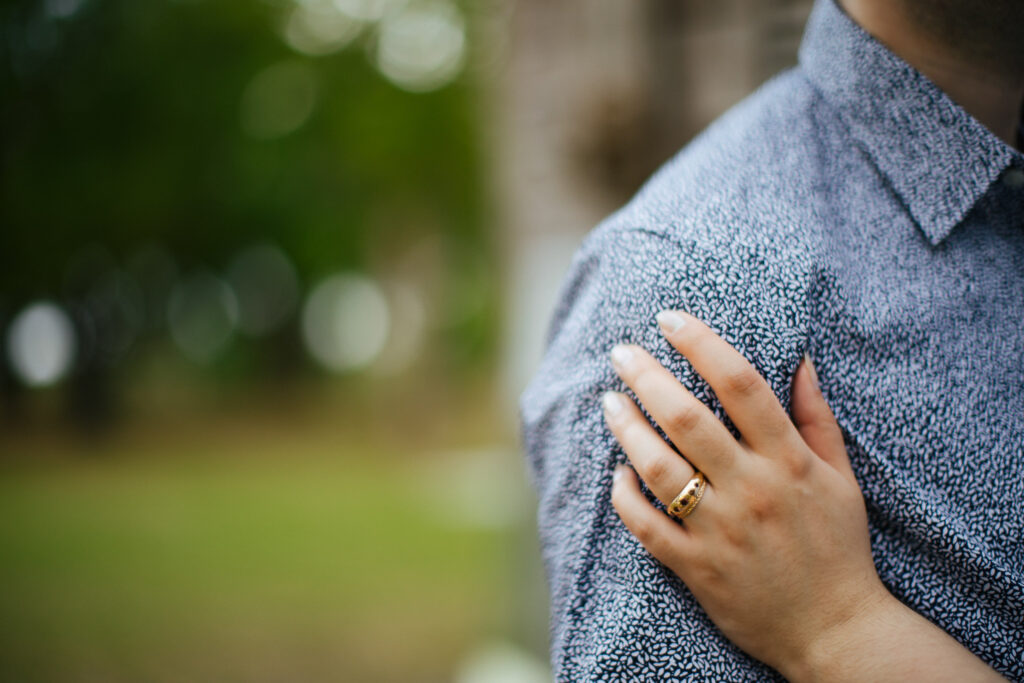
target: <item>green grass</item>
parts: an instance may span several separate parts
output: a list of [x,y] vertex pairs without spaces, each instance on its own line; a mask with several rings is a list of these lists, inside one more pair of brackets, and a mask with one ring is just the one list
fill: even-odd
[[502,628],[509,615],[508,575],[501,565],[515,531],[455,527],[427,513],[438,492],[425,496],[422,464],[368,449],[339,452],[335,445],[286,440],[267,444],[235,439],[215,446],[194,445],[171,454],[122,445],[90,456],[20,457],[0,468],[0,679],[9,681],[183,681],[448,680],[458,659],[479,639]]

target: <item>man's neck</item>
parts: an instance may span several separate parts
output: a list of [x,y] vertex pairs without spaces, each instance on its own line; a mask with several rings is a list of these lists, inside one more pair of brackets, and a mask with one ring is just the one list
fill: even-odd
[[[838,0],[850,17],[891,50],[930,79],[957,103],[1010,146],[1019,145],[1018,130],[1024,93],[1024,41],[1001,41],[999,36],[986,37],[978,30],[964,40],[973,44],[957,45],[947,37],[938,34],[907,9],[907,3],[891,0]],[[977,22],[976,15],[963,20]]]

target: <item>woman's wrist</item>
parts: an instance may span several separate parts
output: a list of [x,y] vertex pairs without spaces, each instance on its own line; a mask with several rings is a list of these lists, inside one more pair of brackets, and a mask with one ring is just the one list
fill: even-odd
[[779,669],[787,679],[796,683],[823,681],[865,680],[865,669],[872,669],[871,657],[877,650],[878,643],[904,635],[913,618],[918,616],[901,603],[880,585],[879,591],[864,600],[858,609],[811,635],[799,652],[781,665]]
[[915,680],[934,682],[951,681],[1004,681],[999,675],[943,630],[900,602],[882,587],[882,594],[850,618],[825,629],[808,643],[802,654],[778,669],[788,680],[799,683],[824,681],[838,683],[871,680],[879,683]]

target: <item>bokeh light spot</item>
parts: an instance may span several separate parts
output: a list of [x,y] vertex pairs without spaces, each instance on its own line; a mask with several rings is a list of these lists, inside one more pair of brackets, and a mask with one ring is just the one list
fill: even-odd
[[309,353],[326,368],[340,372],[360,369],[373,362],[386,344],[390,328],[390,311],[386,297],[379,286],[371,279],[356,274],[340,274],[329,278],[317,286],[308,297],[302,314],[302,335]]
[[242,95],[240,112],[242,129],[248,134],[258,139],[273,139],[292,133],[306,123],[312,113],[316,99],[315,79],[310,68],[299,62],[289,61],[270,66],[253,77]]
[[224,349],[232,336],[238,321],[238,304],[233,291],[223,280],[208,272],[200,272],[177,284],[171,294],[168,304],[168,324],[172,338],[181,351],[192,360],[203,363],[211,361]]
[[70,370],[76,350],[76,335],[70,318],[59,306],[45,301],[31,304],[14,318],[9,328],[7,338],[7,353],[10,364],[16,375],[28,386],[41,387],[56,383]]
[[368,22],[377,21],[384,17],[389,11],[392,6],[396,4],[396,0],[333,0],[332,3],[337,10],[353,18]]
[[482,643],[468,654],[459,664],[454,679],[454,683],[540,683],[552,680],[551,672],[544,662],[510,642],[491,641]]
[[285,41],[291,48],[301,53],[313,56],[327,55],[341,50],[359,35],[364,25],[358,18],[340,10],[330,0],[322,0],[315,2],[305,2],[295,7],[290,14],[283,31]]
[[261,244],[246,248],[235,257],[227,269],[227,278],[237,298],[239,307],[239,330],[252,336],[262,336],[279,328],[293,312],[299,300],[299,283],[295,268],[285,253],[279,248],[270,244]]
[[462,69],[466,40],[465,24],[457,7],[449,1],[438,1],[410,5],[382,19],[377,49],[377,65],[382,74],[401,88],[415,92],[423,92],[437,89],[451,82]]

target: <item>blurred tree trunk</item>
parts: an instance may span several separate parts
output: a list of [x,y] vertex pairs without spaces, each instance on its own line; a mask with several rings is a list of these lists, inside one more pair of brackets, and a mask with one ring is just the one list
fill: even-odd
[[649,60],[649,104],[652,120],[649,129],[650,147],[659,148],[670,154],[684,145],[719,115],[746,96],[767,79],[796,63],[796,53],[812,0],[648,0],[644,5],[647,21]]
[[505,39],[504,66],[491,91],[496,187],[507,256],[506,397],[512,401],[536,366],[557,286],[582,235],[629,198],[652,172],[709,123],[775,73],[796,63],[797,47],[812,0],[516,0],[494,30]]

